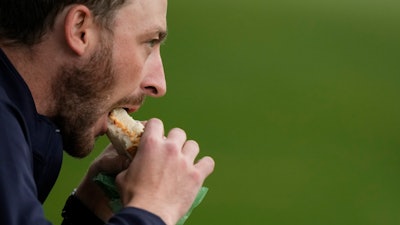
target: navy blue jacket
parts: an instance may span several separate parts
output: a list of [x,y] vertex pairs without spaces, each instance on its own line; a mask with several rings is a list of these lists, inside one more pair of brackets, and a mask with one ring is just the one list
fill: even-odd
[[[29,88],[0,48],[0,172],[0,224],[11,225],[40,225],[51,224],[44,217],[42,205],[53,186],[59,174],[62,162],[62,140],[60,132],[54,124],[47,118],[38,114]],[[110,220],[109,225],[135,224],[140,225],[164,225],[160,218],[148,212],[134,208],[125,208]]]

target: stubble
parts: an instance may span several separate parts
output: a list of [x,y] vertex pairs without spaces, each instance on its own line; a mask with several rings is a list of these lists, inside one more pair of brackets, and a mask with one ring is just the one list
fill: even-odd
[[106,108],[106,101],[110,94],[115,82],[115,77],[112,65],[112,46],[103,40],[103,43],[97,51],[92,55],[88,61],[80,66],[72,65],[64,67],[60,71],[59,78],[53,83],[53,93],[57,102],[55,122],[60,128],[63,139],[63,146],[65,151],[72,156],[81,158],[86,156],[92,151],[95,141],[93,130],[94,125],[101,115],[104,115]]

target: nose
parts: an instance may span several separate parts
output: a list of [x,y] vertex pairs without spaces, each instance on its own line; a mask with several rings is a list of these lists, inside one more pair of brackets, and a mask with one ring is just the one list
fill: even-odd
[[146,95],[153,97],[160,97],[165,95],[166,91],[166,83],[164,69],[160,53],[158,52],[157,54],[153,54],[149,56],[148,60],[146,61],[145,66],[142,71],[145,73],[144,79],[141,85],[142,90],[144,91]]

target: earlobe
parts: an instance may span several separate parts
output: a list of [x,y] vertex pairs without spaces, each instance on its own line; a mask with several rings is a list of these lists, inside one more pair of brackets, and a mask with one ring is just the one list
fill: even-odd
[[65,37],[66,43],[71,50],[76,54],[80,56],[84,54],[87,49],[89,42],[88,33],[89,29],[92,24],[92,19],[90,11],[86,6],[81,5],[77,5],[68,9],[65,19],[64,27],[65,29]]

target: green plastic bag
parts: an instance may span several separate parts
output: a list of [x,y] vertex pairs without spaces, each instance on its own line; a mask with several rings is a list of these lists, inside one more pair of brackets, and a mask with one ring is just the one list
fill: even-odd
[[205,197],[208,191],[208,188],[206,187],[201,187],[201,188],[198,193],[192,205],[188,211],[177,223],[177,225],[183,225],[190,215],[192,213],[193,209],[197,207],[202,201]]
[[[115,184],[115,177],[108,175],[106,175],[101,173],[96,176],[93,179],[103,190],[110,199],[109,206],[110,206],[114,213],[119,211],[123,208],[121,200]],[[192,205],[186,214],[180,219],[176,225],[183,225],[190,215],[192,213],[193,209],[197,207],[202,201],[205,197],[208,191],[208,187],[202,187],[199,191]]]

